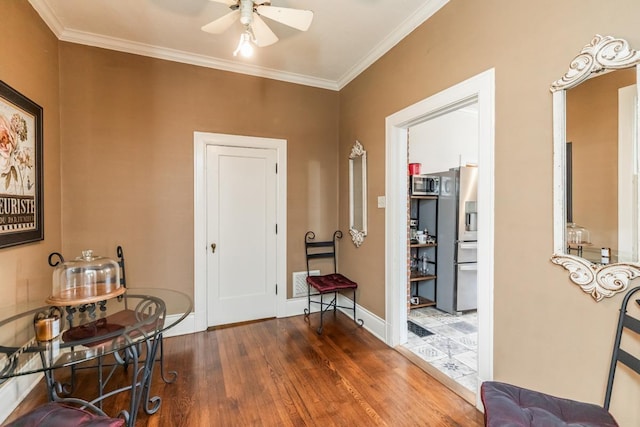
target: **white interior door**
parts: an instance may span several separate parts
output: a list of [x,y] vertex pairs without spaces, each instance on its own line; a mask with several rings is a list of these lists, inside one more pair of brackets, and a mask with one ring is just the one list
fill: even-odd
[[207,218],[207,239],[209,247],[207,259],[207,315],[208,326],[212,326],[272,317],[276,316],[276,219],[277,193],[276,170],[276,150],[270,149],[246,148],[209,145],[206,152]]

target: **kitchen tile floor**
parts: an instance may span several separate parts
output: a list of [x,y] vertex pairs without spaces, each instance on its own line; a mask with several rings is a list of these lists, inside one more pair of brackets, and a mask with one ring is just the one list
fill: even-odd
[[408,342],[403,346],[460,384],[474,393],[477,391],[477,331],[478,319],[476,311],[458,315],[452,315],[432,307],[411,309],[408,318],[409,320],[433,333],[432,335],[421,337],[408,330]]

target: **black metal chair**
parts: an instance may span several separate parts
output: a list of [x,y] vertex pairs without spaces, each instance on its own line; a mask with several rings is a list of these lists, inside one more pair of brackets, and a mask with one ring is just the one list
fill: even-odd
[[[337,272],[337,261],[336,244],[337,240],[342,238],[342,232],[338,230],[334,232],[332,240],[326,241],[315,241],[315,233],[309,230],[305,235],[305,250],[307,270],[307,276],[306,280],[308,285],[307,301],[308,305],[304,311],[307,320],[311,312],[311,304],[319,305],[320,309],[320,323],[316,333],[321,334],[323,329],[325,312],[333,308],[334,314],[337,308],[341,308],[353,310],[353,319],[360,327],[364,323],[362,319],[357,319],[356,314],[356,292],[358,284]],[[310,275],[310,264],[323,259],[331,259],[333,262],[333,273],[326,274],[315,276]],[[344,306],[338,305],[338,292],[352,290],[353,294],[353,306]],[[330,302],[325,302],[324,296],[328,294],[332,294],[332,298]],[[319,296],[319,300],[312,298]],[[311,292],[313,287],[314,293]]]
[[622,302],[616,332],[604,402],[603,406],[561,398],[500,382],[489,381],[482,384],[481,389],[481,395],[485,410],[485,425],[489,427],[518,426],[543,426],[548,427],[574,425],[600,427],[619,426],[612,415],[608,412],[610,404],[616,370],[618,363],[622,363],[636,373],[640,375],[640,359],[621,347],[624,335],[629,339],[632,334],[636,340],[640,334],[640,319],[632,316],[629,312],[632,308],[639,314],[640,299],[632,299],[635,294],[640,292],[640,285],[627,292]]
[[118,264],[120,268],[120,285],[126,288],[126,279],[125,264],[125,260],[122,246],[118,245],[116,249],[117,261]]
[[[161,377],[165,383],[173,383],[177,378],[177,372],[173,370],[167,373],[172,377],[168,379],[165,373],[164,363],[163,338],[162,333],[158,337],[159,342],[158,353],[158,358],[157,360],[160,364],[160,369]],[[126,281],[125,260],[124,254],[122,246],[118,245],[116,249],[117,261],[120,268],[120,283],[123,287],[127,287]],[[125,361],[125,370],[128,364]],[[127,307],[126,300],[125,301],[125,308]],[[124,294],[123,297],[127,297]]]

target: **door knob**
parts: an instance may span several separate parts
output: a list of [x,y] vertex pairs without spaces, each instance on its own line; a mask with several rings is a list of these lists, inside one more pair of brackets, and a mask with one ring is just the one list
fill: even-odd
[[216,244],[214,243],[211,244],[212,253],[215,253],[216,248]]

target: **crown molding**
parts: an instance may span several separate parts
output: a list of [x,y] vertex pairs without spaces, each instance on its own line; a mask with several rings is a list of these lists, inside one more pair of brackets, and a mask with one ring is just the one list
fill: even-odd
[[336,91],[340,90],[381,57],[415,29],[448,3],[449,0],[430,0],[414,14],[365,56],[337,81],[317,78],[309,76],[229,61],[183,51],[165,48],[97,34],[66,29],[45,0],[28,0],[32,6],[60,41],[75,43],[166,60],[270,79]]
[[205,67],[259,77],[333,90],[338,90],[336,82],[311,77],[299,74],[286,72],[252,65],[243,64],[192,53],[110,37],[77,31],[65,30],[59,38],[62,41],[86,45],[165,60]]
[[43,0],[28,0],[34,9],[57,37],[59,39],[64,30],[64,26],[47,3]]

